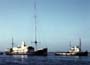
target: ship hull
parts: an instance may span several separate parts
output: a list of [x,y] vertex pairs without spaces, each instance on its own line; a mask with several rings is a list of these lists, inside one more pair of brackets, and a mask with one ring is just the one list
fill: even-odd
[[74,54],[77,56],[88,56],[88,52],[80,52],[78,53]]
[[40,56],[44,55],[42,56],[47,56],[48,55],[47,50],[47,48],[43,48],[45,49],[35,51],[34,54],[35,55]]
[[47,56],[48,55],[47,51],[48,53],[47,48],[46,48],[32,52],[22,53],[15,53],[9,52],[5,52],[6,55],[22,55],[35,56]]
[[88,52],[80,52],[76,53],[64,52],[59,53],[61,52],[57,53],[54,54],[57,56],[88,56]]

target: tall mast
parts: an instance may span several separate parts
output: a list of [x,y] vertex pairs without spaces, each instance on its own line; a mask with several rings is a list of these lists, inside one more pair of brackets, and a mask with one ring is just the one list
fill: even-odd
[[81,37],[79,40],[79,45],[80,51],[81,53]]
[[36,49],[37,51],[37,42],[38,44],[37,37],[37,5],[36,0],[34,0],[34,17],[35,29],[35,41],[34,41]]
[[35,40],[37,40],[37,25],[35,24],[37,24],[36,20],[37,22],[37,17],[36,8],[37,8],[36,4],[36,0],[34,0],[34,16],[35,28]]
[[71,40],[69,43],[70,48],[71,50]]

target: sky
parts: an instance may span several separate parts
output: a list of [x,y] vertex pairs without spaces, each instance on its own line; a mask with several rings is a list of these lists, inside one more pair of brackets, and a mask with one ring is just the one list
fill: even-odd
[[[37,40],[41,43],[38,43],[38,48],[42,48],[47,47],[49,51],[67,51],[69,48],[70,40],[72,45],[72,46],[77,45],[78,45],[79,41],[79,38],[81,38],[82,42],[82,49],[90,51],[90,0],[37,0],[37,34]],[[27,45],[30,45],[35,46],[34,43],[30,43],[34,41],[35,34],[34,27],[34,0],[0,0],[0,50],[5,50],[7,48],[11,47],[12,37],[14,38],[14,46],[16,46],[20,45],[22,41],[25,41]]]

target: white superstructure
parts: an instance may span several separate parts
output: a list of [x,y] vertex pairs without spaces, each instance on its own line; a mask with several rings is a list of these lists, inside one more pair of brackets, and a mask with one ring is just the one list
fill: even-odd
[[70,52],[74,53],[73,52],[75,53],[80,52],[80,48],[77,46],[72,47],[69,51]]
[[34,52],[34,48],[31,46],[27,46],[23,40],[22,43],[20,46],[11,48],[6,51],[8,51],[15,54],[17,53],[20,54],[25,54],[29,52],[30,54],[30,52]]
[[28,46],[24,44],[26,43],[24,42],[23,41],[20,47],[16,47],[12,48],[13,52],[14,53],[18,52],[19,53],[24,53],[28,52]]

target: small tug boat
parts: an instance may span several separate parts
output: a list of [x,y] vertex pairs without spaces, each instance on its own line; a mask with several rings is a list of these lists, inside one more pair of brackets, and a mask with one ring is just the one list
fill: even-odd
[[75,46],[71,48],[70,49],[68,52],[59,52],[55,53],[55,55],[66,56],[88,56],[88,51],[83,52],[82,50],[81,52],[81,39],[80,41],[80,45],[79,46]]
[[68,56],[88,56],[88,52],[86,51],[84,52],[80,51],[80,49],[76,46],[74,47],[73,47],[67,52],[59,52],[55,53],[55,55]]

